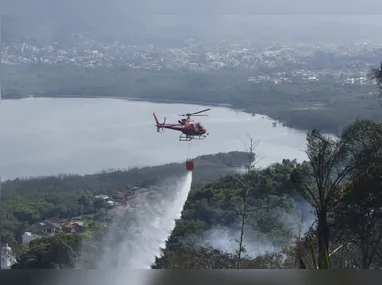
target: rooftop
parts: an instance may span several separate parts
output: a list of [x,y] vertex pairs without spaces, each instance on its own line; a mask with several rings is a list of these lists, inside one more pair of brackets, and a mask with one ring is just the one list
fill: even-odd
[[48,229],[59,228],[60,226],[59,224],[55,223],[45,220],[45,221],[34,224],[36,225],[34,226],[38,229]]

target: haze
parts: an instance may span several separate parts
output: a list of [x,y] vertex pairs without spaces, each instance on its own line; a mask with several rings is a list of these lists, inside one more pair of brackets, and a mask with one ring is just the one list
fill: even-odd
[[76,1],[72,0],[64,1],[58,1],[38,0],[34,1],[18,0],[4,0],[1,9],[4,16],[2,22],[3,40],[19,36],[27,36],[50,40],[64,40],[66,35],[74,32],[90,34],[99,40],[116,40],[125,41],[135,37],[143,38],[147,37],[154,42],[158,38],[177,38],[192,37],[208,39],[257,39],[320,41],[327,40],[360,40],[376,38],[382,24],[374,12],[382,10],[382,2],[368,0],[362,1],[349,0],[333,1],[304,1],[300,0],[286,1],[277,0],[265,1],[251,0],[231,1],[178,1],[174,0],[156,1],[131,1],[113,0],[109,1],[91,0]]

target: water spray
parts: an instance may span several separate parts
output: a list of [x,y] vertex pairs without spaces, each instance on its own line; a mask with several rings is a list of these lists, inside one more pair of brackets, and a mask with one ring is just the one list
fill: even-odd
[[150,213],[151,219],[141,224],[142,228],[142,237],[140,242],[130,252],[131,257],[126,264],[132,269],[150,269],[155,260],[156,257],[160,257],[162,253],[160,250],[166,248],[166,242],[174,229],[176,220],[181,218],[182,211],[190,190],[192,181],[192,171],[188,171],[187,175],[178,183],[175,195],[172,199],[165,199],[161,201],[160,205]]
[[[162,251],[166,246],[166,242],[174,229],[176,220],[181,218],[181,214],[189,193],[192,181],[192,171],[187,171],[187,174],[180,179],[175,185],[164,182],[161,187],[163,192],[159,197],[152,201],[142,204],[140,208],[132,209],[124,214],[114,217],[113,221],[109,222],[107,233],[100,246],[102,247],[101,256],[97,256],[98,259],[92,267],[99,269],[119,269],[123,270],[134,269],[150,269],[157,257],[161,257]],[[85,251],[85,255],[92,254]]]

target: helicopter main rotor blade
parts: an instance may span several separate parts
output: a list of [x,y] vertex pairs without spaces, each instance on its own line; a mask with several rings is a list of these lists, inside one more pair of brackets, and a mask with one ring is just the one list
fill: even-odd
[[197,116],[209,116],[207,115],[197,115],[203,112],[205,112],[211,110],[210,108],[208,109],[203,110],[193,113],[188,113],[184,114],[174,115],[172,116],[184,116],[188,117],[196,115]]
[[193,115],[194,115],[204,112],[211,110],[210,108],[203,110],[193,113],[190,114]]

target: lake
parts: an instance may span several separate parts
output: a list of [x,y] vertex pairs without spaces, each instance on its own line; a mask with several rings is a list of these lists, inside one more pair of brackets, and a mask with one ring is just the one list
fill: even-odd
[[[189,142],[178,142],[179,132],[167,130],[163,133],[157,133],[152,113],[155,112],[160,122],[167,116],[166,123],[176,123],[179,118],[171,115],[196,112],[208,107],[188,104],[169,104],[98,98],[65,98],[61,99],[45,98],[29,98],[20,100],[2,100],[0,107],[0,168],[2,180],[24,177],[54,175],[62,173],[89,174],[112,168],[129,168],[135,166],[157,165],[172,162],[179,162],[187,160]],[[286,158],[302,160],[307,158],[303,150],[306,144],[304,132],[280,126],[272,127],[273,120],[261,115],[255,116],[221,107],[211,107],[207,117],[194,117],[195,120],[200,120],[210,135],[204,140],[190,142],[190,156],[194,157],[205,154],[245,150],[243,140],[248,140],[248,135],[259,142],[256,153],[262,158],[258,165],[263,166]]]

